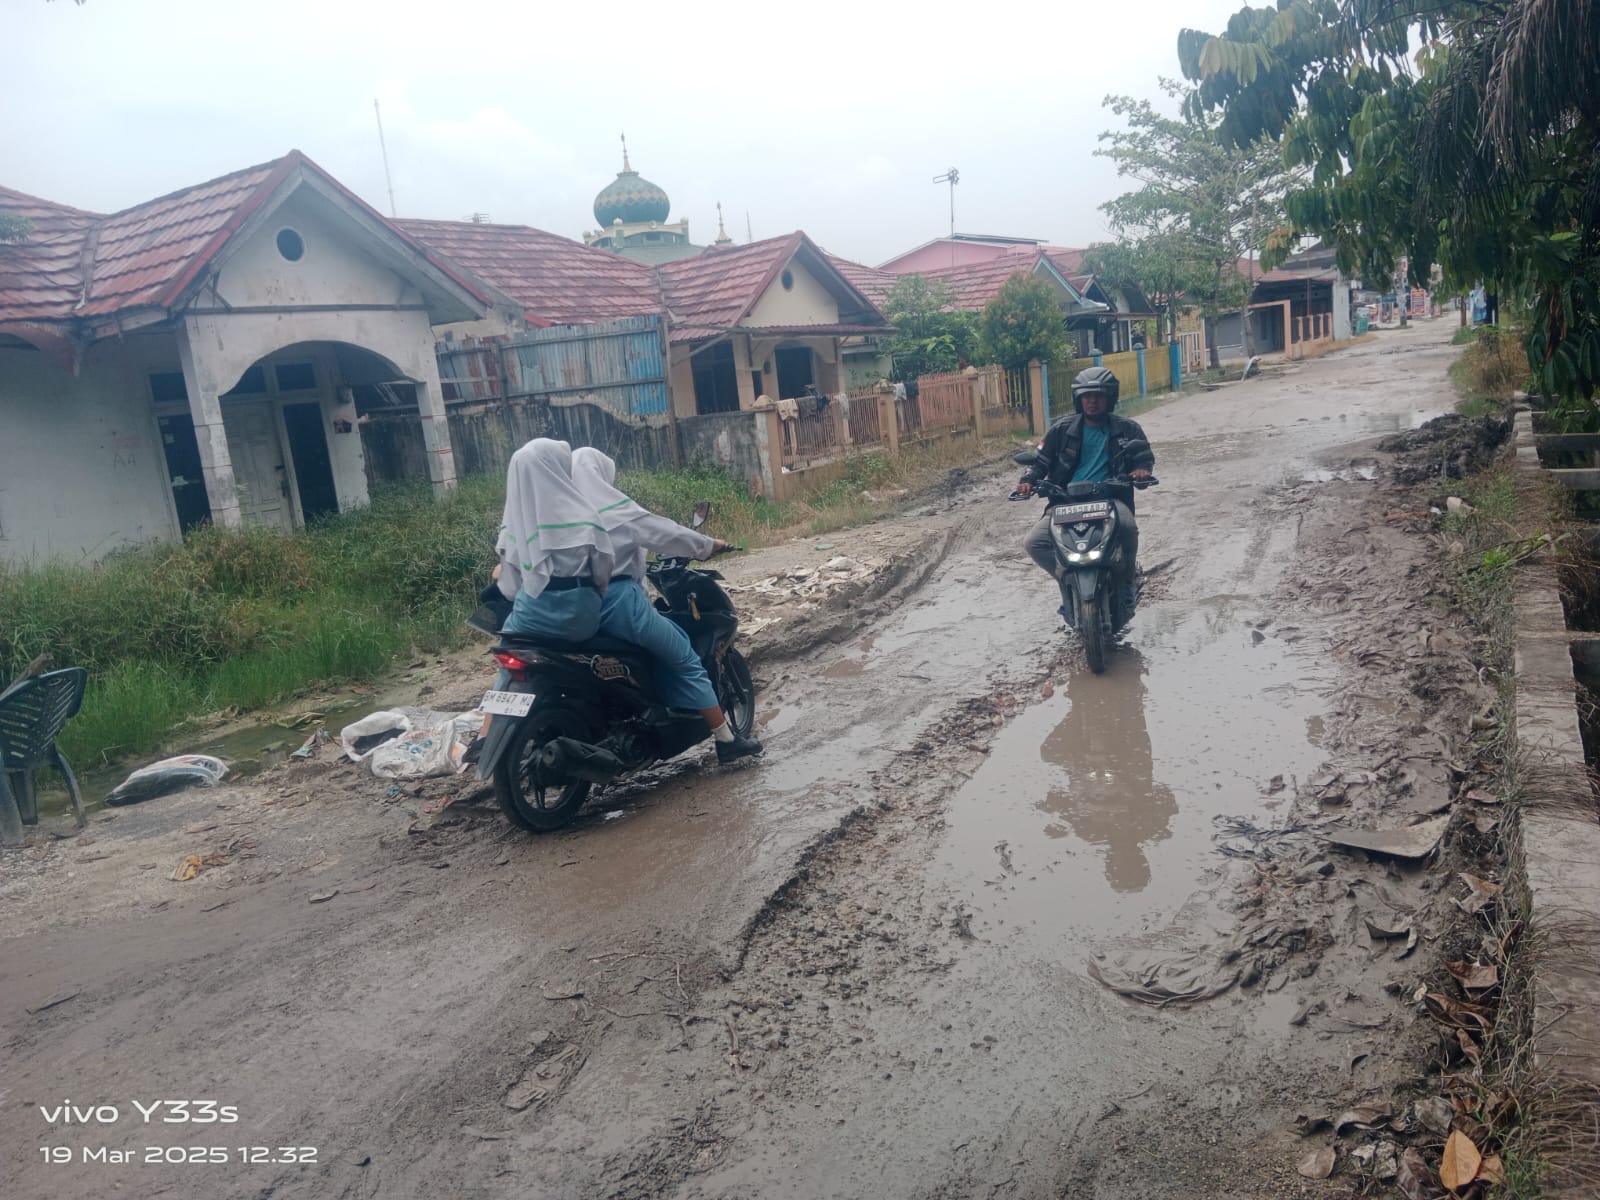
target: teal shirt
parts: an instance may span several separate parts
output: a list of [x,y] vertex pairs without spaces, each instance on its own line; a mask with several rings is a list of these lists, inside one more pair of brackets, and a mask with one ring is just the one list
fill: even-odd
[[1109,446],[1109,423],[1095,428],[1086,421],[1081,424],[1081,446],[1079,458],[1070,482],[1102,482],[1110,477]]

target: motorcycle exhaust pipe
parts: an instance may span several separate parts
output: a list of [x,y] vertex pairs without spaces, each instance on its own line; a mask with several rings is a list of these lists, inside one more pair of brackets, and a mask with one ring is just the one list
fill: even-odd
[[545,744],[540,753],[540,767],[555,774],[579,780],[602,784],[610,781],[626,770],[626,764],[615,755],[602,748],[567,737],[558,737]]

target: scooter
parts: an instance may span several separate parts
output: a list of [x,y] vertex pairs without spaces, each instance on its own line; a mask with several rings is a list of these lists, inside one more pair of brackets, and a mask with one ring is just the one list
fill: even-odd
[[[1126,552],[1120,533],[1117,501],[1131,506],[1133,492],[1159,483],[1153,475],[1137,481],[1122,474],[1102,482],[1073,482],[1062,487],[1043,479],[1033,484],[1033,493],[1050,501],[1051,532],[1056,558],[1055,574],[1062,597],[1061,613],[1067,624],[1080,634],[1090,670],[1097,674],[1104,672],[1106,649],[1116,633],[1130,620],[1137,602],[1137,574],[1131,605],[1116,583],[1122,572],[1122,557]],[[1043,467],[1044,459],[1034,450],[1018,452],[1013,460],[1023,467]],[[1124,452],[1137,449],[1141,443],[1129,443]],[[1025,499],[1020,493],[1012,492],[1011,500]]]
[[[487,692],[480,707],[493,716],[478,757],[478,779],[491,780],[499,803],[513,823],[534,832],[552,832],[572,822],[595,786],[604,785],[648,765],[672,758],[711,737],[700,713],[667,708],[654,699],[654,660],[635,643],[600,636],[578,644],[503,633],[490,653],[510,677],[502,689]],[[686,631],[710,678],[734,735],[748,738],[754,723],[754,684],[746,661],[734,646],[739,620],[717,570],[690,567],[688,558],[658,559],[647,568],[647,578],[658,593],[654,607]]]

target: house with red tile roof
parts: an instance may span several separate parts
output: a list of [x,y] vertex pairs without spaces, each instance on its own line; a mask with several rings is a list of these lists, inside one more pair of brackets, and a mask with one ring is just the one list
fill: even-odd
[[0,213],[26,221],[24,236],[0,246],[0,537],[0,558],[16,562],[97,558],[122,547],[171,538],[198,521],[234,526],[246,520],[290,530],[317,516],[366,504],[367,484],[358,399],[404,393],[416,403],[428,474],[438,489],[452,486],[455,474],[434,350],[434,328],[489,318],[495,301],[452,262],[393,225],[298,151],[111,214],[95,214],[0,187]]
[[918,274],[943,280],[955,291],[961,308],[980,310],[1014,273],[1042,274],[1062,289],[1068,330],[1079,355],[1130,350],[1136,326],[1156,317],[1148,300],[1134,286],[1117,286],[1081,269],[1087,249],[1049,245],[1036,239],[982,235],[957,234],[929,241],[881,264],[877,271],[894,275]]
[[760,396],[794,399],[810,388],[831,395],[846,390],[843,344],[887,330],[887,321],[874,302],[803,231],[742,245],[717,244],[692,257],[651,265],[528,227],[401,219],[396,226],[458,265],[479,288],[497,299],[497,310],[511,303],[528,326],[593,325],[658,314],[666,333],[671,404],[675,417],[750,410]]

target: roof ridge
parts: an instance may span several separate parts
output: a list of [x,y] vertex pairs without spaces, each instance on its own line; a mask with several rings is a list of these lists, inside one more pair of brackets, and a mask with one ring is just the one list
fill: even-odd
[[16,201],[27,202],[57,210],[63,213],[96,219],[101,218],[104,214],[84,210],[15,189],[0,185],[0,202],[9,197]]
[[104,215],[103,219],[108,221],[134,212],[228,180],[265,170],[270,173],[281,168],[291,160],[306,164],[311,161],[299,150],[291,150],[284,155],[173,190],[141,202]]

